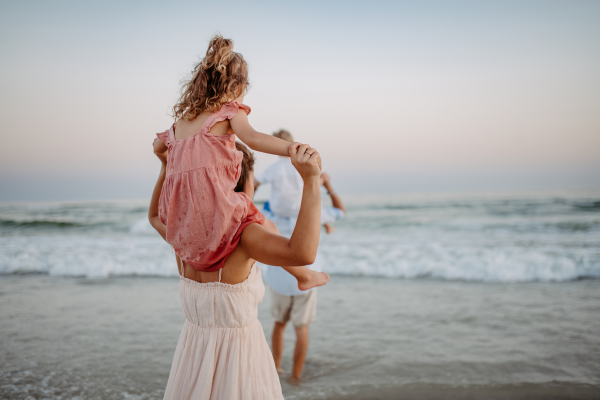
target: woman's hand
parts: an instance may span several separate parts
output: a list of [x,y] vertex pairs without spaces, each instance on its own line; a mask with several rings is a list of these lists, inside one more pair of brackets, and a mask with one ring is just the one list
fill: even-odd
[[298,266],[314,264],[319,243],[321,212],[320,177],[320,155],[316,150],[305,144],[295,143],[289,146],[289,155],[292,162],[304,181],[301,206],[293,233],[289,239],[270,232],[259,224],[250,224],[242,231],[241,244],[247,257],[269,265],[282,266]]
[[[166,177],[167,153],[166,147],[162,141],[157,138],[154,141],[153,145],[157,156],[161,161],[161,168],[151,199],[148,215],[149,220],[151,224],[166,241],[166,227],[159,218],[159,201],[164,181]],[[165,150],[161,152],[156,150],[160,145],[164,146]]]
[[288,147],[289,155],[292,163],[299,173],[302,178],[305,182],[313,178],[316,178],[320,180],[321,162],[320,155],[314,148],[312,148],[307,144],[294,143]]
[[[153,144],[153,146],[154,152],[161,162],[165,165],[167,164],[167,160],[168,150],[167,152],[166,147],[164,144],[160,139],[156,138],[155,137]],[[162,149],[164,148],[165,150]]]

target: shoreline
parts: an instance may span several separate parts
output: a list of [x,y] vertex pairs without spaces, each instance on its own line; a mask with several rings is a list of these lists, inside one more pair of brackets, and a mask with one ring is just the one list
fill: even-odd
[[[339,278],[358,279],[385,280],[413,282],[429,282],[452,283],[493,285],[528,285],[532,284],[553,285],[558,285],[566,283],[571,283],[593,281],[600,281],[600,276],[591,275],[581,276],[568,280],[537,280],[493,281],[469,279],[450,279],[428,276],[408,277],[398,276],[352,274],[346,274],[338,272],[328,272],[330,276]],[[159,279],[176,280],[180,278],[178,277],[176,269],[173,275],[149,274],[139,274],[135,273],[118,275],[112,275],[96,277],[90,277],[83,275],[55,275],[46,271],[30,270],[20,270],[22,271],[0,272],[0,278],[40,276],[54,279],[77,280],[83,283],[93,284],[122,279]],[[258,263],[263,273],[265,265]]]
[[469,400],[473,399],[500,400],[518,400],[522,399],[533,400],[591,400],[600,398],[600,387],[566,382],[561,383],[551,382],[535,384],[531,383],[505,385],[479,385],[459,386],[435,384],[408,384],[400,386],[382,386],[376,387],[367,385],[359,387],[355,393],[331,397],[329,399],[344,400],[394,400],[398,399],[407,400],[436,400],[440,399],[451,400]]

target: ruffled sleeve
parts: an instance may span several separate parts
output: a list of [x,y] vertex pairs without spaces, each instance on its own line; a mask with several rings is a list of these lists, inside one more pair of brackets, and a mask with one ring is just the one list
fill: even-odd
[[168,147],[170,147],[172,143],[172,139],[171,132],[170,132],[172,128],[161,133],[157,133],[156,136]]
[[239,103],[236,101],[231,102],[227,103],[223,106],[224,110],[224,115],[225,115],[227,119],[231,119],[237,115],[240,110],[242,110],[248,115],[249,115],[251,111],[250,107],[244,104]]

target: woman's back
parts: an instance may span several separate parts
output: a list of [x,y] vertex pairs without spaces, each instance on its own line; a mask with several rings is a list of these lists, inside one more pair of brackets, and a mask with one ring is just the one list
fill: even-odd
[[204,328],[240,328],[247,327],[257,322],[257,306],[261,303],[265,293],[264,285],[262,281],[260,269],[255,264],[246,279],[236,284],[228,284],[220,281],[201,283],[182,276],[179,287],[183,310],[187,320],[194,325]]

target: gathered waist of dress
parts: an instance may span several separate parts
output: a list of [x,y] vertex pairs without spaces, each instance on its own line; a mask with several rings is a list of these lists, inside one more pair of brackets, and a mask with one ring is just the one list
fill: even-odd
[[[230,284],[216,281],[212,282],[200,282],[189,279],[180,275],[180,284],[186,285],[192,290],[203,290],[216,289],[230,291],[239,291],[243,289],[248,283],[248,279],[236,284]],[[252,274],[252,271],[249,273]]]

